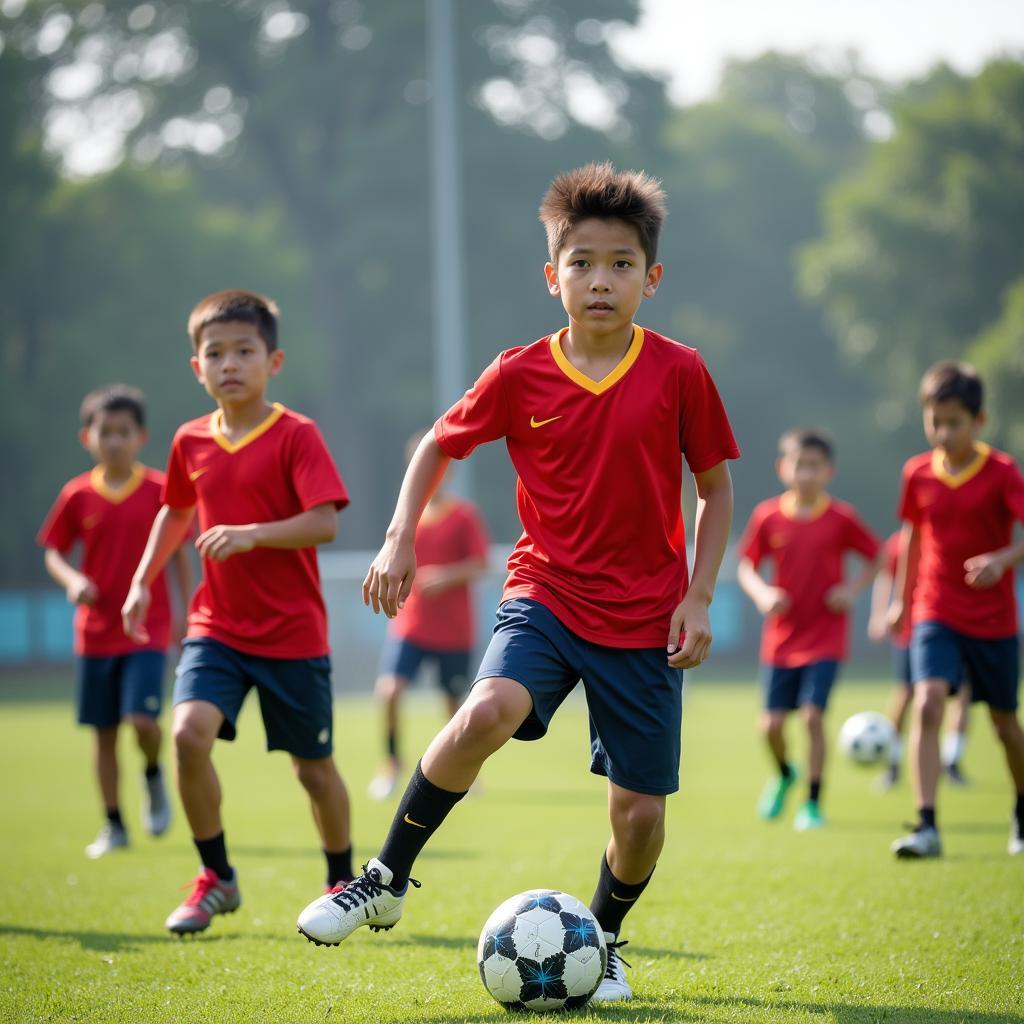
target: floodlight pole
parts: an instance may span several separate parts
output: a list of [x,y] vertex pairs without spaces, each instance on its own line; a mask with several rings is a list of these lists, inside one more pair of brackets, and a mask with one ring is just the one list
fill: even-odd
[[[465,367],[464,265],[462,251],[456,70],[455,20],[452,0],[427,0],[428,65],[432,92],[430,101],[431,197],[434,277],[434,404],[439,414],[460,398],[466,386]],[[450,488],[466,497],[471,493],[471,483],[465,464],[458,464],[458,471],[450,474]]]

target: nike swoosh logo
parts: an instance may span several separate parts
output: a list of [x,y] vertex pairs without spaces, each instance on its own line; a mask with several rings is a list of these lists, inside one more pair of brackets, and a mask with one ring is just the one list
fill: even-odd
[[407,823],[416,827],[424,829],[428,826],[419,823],[410,818],[408,814],[406,813],[403,820]]
[[612,899],[621,902],[634,902],[638,897],[629,898],[625,898],[619,897],[613,892],[611,894]]
[[562,415],[551,417],[551,418],[538,421],[531,415],[530,426],[533,428],[538,428],[562,418]]
[[189,474],[189,478],[190,482],[193,482],[205,473],[210,468],[206,466],[193,471]]

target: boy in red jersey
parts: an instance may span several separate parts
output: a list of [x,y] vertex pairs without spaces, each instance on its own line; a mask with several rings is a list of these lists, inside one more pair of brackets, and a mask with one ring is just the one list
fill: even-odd
[[[401,771],[398,734],[399,703],[406,688],[414,681],[424,661],[436,663],[439,685],[445,695],[449,718],[456,712],[467,690],[475,631],[470,583],[486,571],[488,536],[480,515],[473,503],[452,496],[440,484],[428,502],[416,530],[415,546],[418,571],[414,585],[400,614],[389,623],[387,640],[382,651],[375,693],[385,712],[387,761],[368,786],[371,798],[385,800],[393,794]],[[425,434],[421,431],[408,440],[405,461],[410,462]]]
[[[451,458],[466,458],[478,445],[503,438],[518,474],[517,504],[524,531],[512,554],[494,633],[467,701],[426,750],[399,805],[386,843],[346,892],[311,903],[299,917],[299,930],[314,941],[337,944],[361,924],[388,929],[400,918],[411,867],[421,848],[473,782],[483,762],[510,738],[539,739],[562,700],[582,678],[590,712],[593,773],[607,776],[611,833],[591,907],[610,944],[606,974],[595,998],[601,1001],[631,997],[617,946],[622,919],[649,883],[664,840],[665,796],[678,788],[682,670],[704,662],[711,642],[708,610],[731,522],[732,488],[726,460],[740,456],[722,404],[700,354],[632,322],[642,299],[654,295],[663,274],[655,250],[664,210],[664,194],[651,178],[603,163],[556,177],[540,207],[551,257],[544,269],[550,294],[561,298],[570,325],[532,344],[502,352],[424,439],[408,469],[385,543],[364,581],[364,601],[393,618],[409,595],[416,569],[414,542],[416,522]],[[694,475],[699,496],[693,575],[689,582],[681,504],[682,454]]]
[[[1012,458],[976,439],[984,421],[982,380],[969,364],[946,361],[929,368],[919,386],[926,435],[934,449],[910,459],[904,467],[899,513],[905,525],[890,623],[898,631],[909,612],[912,621],[911,658],[914,700],[910,745],[912,780],[919,818],[915,831],[891,844],[898,858],[936,857],[942,853],[935,811],[937,783],[940,772],[939,737],[946,697],[965,679],[971,684],[973,699],[987,703],[996,734],[1003,746],[1016,797],[1008,848],[1011,855],[1024,853],[1024,734],[1017,716],[1019,675],[1018,627],[1013,568],[1024,556],[1024,540],[1013,542],[1014,522],[1024,522],[1024,479]],[[917,577],[911,595],[909,565],[917,563]]]
[[332,758],[332,702],[325,607],[321,595],[315,546],[335,537],[337,511],[349,503],[346,490],[314,422],[265,399],[267,384],[280,371],[285,354],[277,347],[277,308],[269,299],[241,290],[209,295],[196,306],[189,319],[194,374],[218,405],[216,412],[182,425],[174,438],[161,507],[123,608],[124,631],[141,642],[153,578],[187,532],[198,509],[203,579],[192,601],[174,693],[174,731],[179,791],[203,867],[187,899],[167,918],[166,927],[176,935],[205,930],[214,914],[233,911],[241,904],[236,874],[229,862],[220,813],[220,785],[210,757],[215,738],[234,739],[237,715],[250,688],[257,690],[269,748],[288,751],[299,780],[308,793],[327,862],[327,883],[330,888],[351,878],[348,795]]
[[[789,713],[801,709],[808,732],[808,796],[795,817],[794,826],[798,832],[821,827],[820,793],[825,757],[823,717],[839,666],[848,653],[849,611],[859,593],[869,584],[880,566],[880,544],[849,504],[832,499],[825,491],[834,474],[833,442],[820,430],[799,429],[786,432],[780,440],[776,472],[788,491],[756,506],[739,545],[738,581],[765,618],[761,647],[762,678],[766,706],[761,718],[761,730],[778,767],[778,775],[767,782],[758,803],[758,813],[765,821],[779,817],[797,773],[788,760],[783,726]],[[866,561],[855,578],[844,581],[844,556],[853,550]],[[757,570],[766,557],[774,563],[774,583],[768,583]]]
[[[120,723],[131,724],[145,761],[143,817],[146,830],[155,837],[164,833],[170,825],[171,811],[159,761],[162,737],[159,725],[166,651],[171,639],[171,608],[164,575],[154,579],[152,603],[146,623],[149,639],[140,645],[126,638],[121,628],[120,609],[159,506],[164,475],[137,462],[137,455],[147,440],[143,394],[135,389],[116,384],[90,393],[82,402],[80,442],[97,463],[94,469],[71,480],[63,487],[38,535],[49,574],[65,589],[69,601],[76,606],[75,633],[78,721],[95,729],[94,765],[107,819],[96,839],[85,850],[93,860],[130,843],[120,810],[117,736]],[[193,581],[186,552],[179,547],[172,556],[182,607],[187,603]],[[75,568],[66,558],[79,541],[83,547],[80,568]]]
[[[912,703],[913,687],[910,664],[911,619],[906,615],[898,632],[894,634],[889,630],[889,611],[892,600],[901,542],[901,531],[897,531],[888,537],[884,546],[885,562],[875,579],[872,589],[868,636],[877,643],[891,639],[893,671],[897,684],[890,700],[889,717],[895,731],[895,738],[889,753],[889,763],[883,775],[877,779],[876,788],[881,791],[889,790],[898,783],[902,761],[902,735],[908,711]],[[970,706],[970,685],[963,682],[956,693],[957,705],[954,720],[943,744],[943,768],[950,782],[962,786],[968,784],[960,763],[965,748]],[[912,593],[915,566],[908,566],[909,588]]]

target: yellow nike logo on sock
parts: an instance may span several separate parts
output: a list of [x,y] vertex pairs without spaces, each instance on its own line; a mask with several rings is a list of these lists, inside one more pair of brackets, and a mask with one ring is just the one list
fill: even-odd
[[551,418],[538,421],[532,415],[531,417],[530,424],[532,428],[538,428],[562,418],[562,415],[551,417]]
[[427,826],[414,821],[414,820],[409,817],[408,813],[406,813],[403,820],[407,823],[416,827],[425,829]]
[[629,898],[625,898],[617,896],[613,891],[610,895],[611,895],[612,899],[617,901],[624,902],[634,902],[638,897]]

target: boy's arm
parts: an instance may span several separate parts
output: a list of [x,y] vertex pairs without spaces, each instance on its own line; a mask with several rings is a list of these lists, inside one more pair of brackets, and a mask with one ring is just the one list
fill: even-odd
[[150,586],[176,550],[180,548],[188,533],[194,512],[194,507],[176,508],[164,505],[155,518],[146,547],[135,573],[127,596],[122,609],[122,619],[124,631],[129,638],[140,644],[148,642],[149,636],[144,625],[150,602]]
[[889,630],[895,634],[901,630],[905,617],[909,612],[914,580],[914,572],[919,558],[920,542],[919,528],[914,523],[906,523],[902,529],[892,601],[888,614]]
[[333,541],[336,535],[337,510],[334,502],[326,502],[283,520],[243,525],[216,525],[203,532],[197,539],[195,544],[200,556],[223,562],[235,554],[247,552],[258,547],[282,549],[302,549]]
[[[708,613],[721,563],[728,542],[733,510],[733,488],[728,463],[724,461],[709,469],[694,475],[698,497],[695,526],[695,550],[693,571],[687,591],[671,617],[667,648],[669,665],[676,668],[692,668],[702,663],[708,655],[712,639]],[[686,634],[683,643],[679,644],[680,634]]]
[[874,642],[879,643],[887,637],[889,631],[887,616],[893,591],[894,577],[884,566],[876,575],[872,586],[870,611],[868,626],[868,636]]
[[174,632],[172,639],[179,640],[184,636],[189,604],[194,587],[194,577],[192,563],[186,545],[182,544],[175,552],[171,560],[172,573],[180,600],[181,615],[175,619]]
[[54,548],[47,547],[44,556],[44,564],[49,574],[54,581],[63,587],[70,603],[75,604],[93,605],[98,597],[98,590],[94,582],[70,564],[62,554]]
[[737,581],[762,615],[775,614],[784,614],[790,606],[788,594],[781,588],[768,583],[761,575],[750,559],[742,557],[737,568]]
[[1002,577],[1007,570],[1011,569],[1024,559],[1024,537],[1022,539],[1001,549],[971,557],[964,562],[965,582],[974,589],[984,589],[994,586]]
[[430,432],[420,443],[406,471],[384,544],[371,565],[362,586],[363,604],[371,605],[375,614],[382,610],[388,618],[393,618],[408,597],[416,571],[414,545],[416,528],[424,508],[443,477],[450,460]]
[[884,549],[880,549],[874,558],[866,560],[860,571],[852,580],[840,583],[832,587],[825,596],[826,605],[832,612],[843,612],[849,610],[855,602],[857,597],[866,586],[874,580],[884,566],[886,557]]
[[425,596],[436,596],[444,591],[457,586],[471,583],[487,571],[487,559],[482,557],[472,557],[455,563],[428,565],[419,571],[419,591]]

